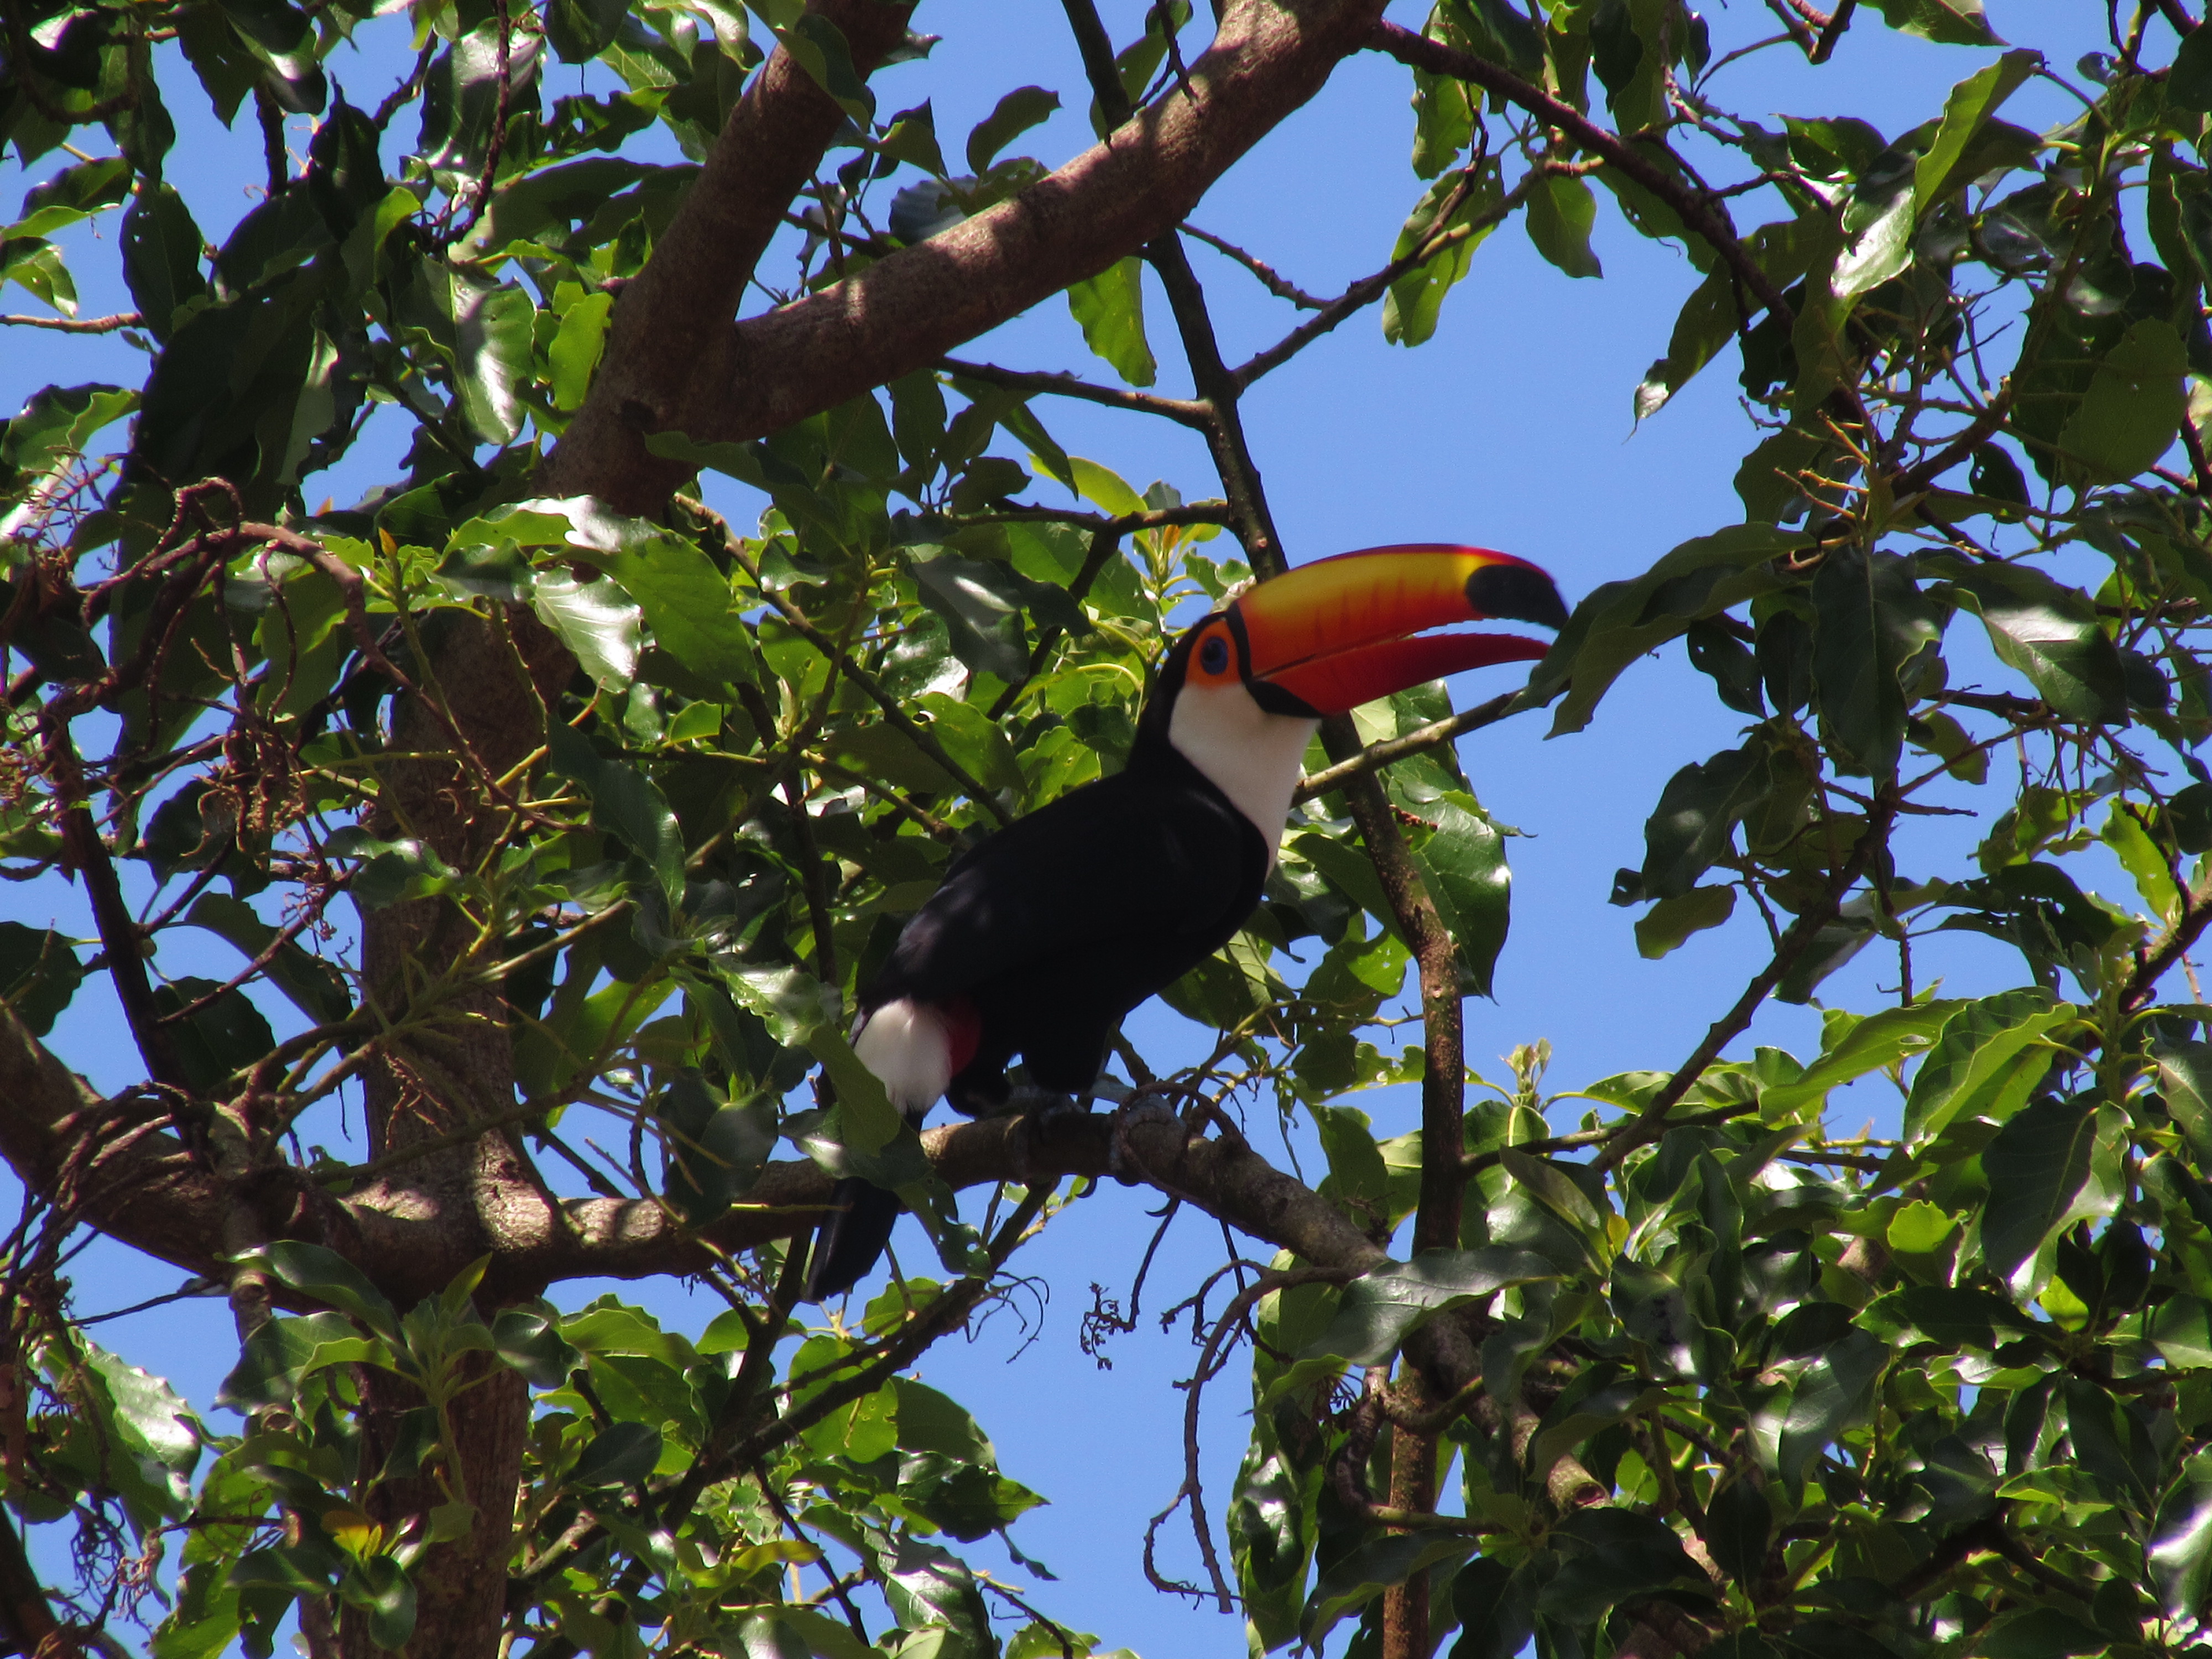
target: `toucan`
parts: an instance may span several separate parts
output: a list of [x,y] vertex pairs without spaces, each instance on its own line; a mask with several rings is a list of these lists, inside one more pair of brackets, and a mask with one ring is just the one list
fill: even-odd
[[[987,837],[956,861],[859,994],[854,1052],[914,1126],[941,1096],[969,1116],[1006,1110],[1012,1091],[1006,1068],[1019,1054],[1038,1100],[1086,1100],[1099,1078],[1109,1042],[1125,1016],[1224,945],[1254,911],[1275,859],[1308,745],[1321,718],[1463,669],[1542,657],[1542,642],[1511,635],[1429,631],[1473,622],[1515,619],[1558,629],[1568,615],[1552,578],[1528,561],[1486,549],[1425,544],[1376,548],[1319,560],[1249,588],[1182,633],[1158,665],[1123,770],[1071,791]],[[901,1206],[894,1194],[857,1176],[841,1180],[814,1243],[804,1295],[818,1301],[848,1291],[883,1254]]]

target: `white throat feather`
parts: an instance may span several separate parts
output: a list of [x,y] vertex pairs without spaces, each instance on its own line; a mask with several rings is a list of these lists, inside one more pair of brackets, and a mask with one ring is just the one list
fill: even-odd
[[1310,741],[1319,723],[1316,720],[1272,714],[1261,708],[1243,685],[1208,687],[1186,684],[1178,693],[1170,715],[1169,738],[1170,744],[1212,782],[1264,836],[1272,870]]

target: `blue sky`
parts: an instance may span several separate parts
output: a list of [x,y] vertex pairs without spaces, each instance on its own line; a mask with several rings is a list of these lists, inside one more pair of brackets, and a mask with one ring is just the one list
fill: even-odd
[[[1516,223],[1491,239],[1447,305],[1437,338],[1417,351],[1387,345],[1370,311],[1262,383],[1246,406],[1252,441],[1292,561],[1392,541],[1453,539],[1502,547],[1546,564],[1572,599],[1599,582],[1638,573],[1676,543],[1741,518],[1730,479],[1751,439],[1729,351],[1639,430],[1630,397],[1697,277],[1679,252],[1639,240],[1601,210],[1601,281],[1571,281],[1538,259]],[[1630,1067],[1672,1069],[1765,958],[1763,931],[1748,914],[1656,963],[1636,955],[1632,913],[1605,903],[1614,868],[1642,861],[1642,822],[1674,769],[1736,743],[1737,723],[1674,649],[1630,670],[1582,734],[1547,742],[1542,715],[1475,734],[1462,753],[1486,806],[1527,836],[1513,842],[1514,923],[1492,1001],[1468,1005],[1468,1053],[1477,1069],[1502,1077],[1495,1055],[1540,1036],[1554,1045],[1551,1086],[1567,1089]],[[1036,1342],[1024,1347],[1012,1312],[925,1357],[921,1373],[976,1410],[1010,1474],[1055,1500],[1018,1523],[1018,1541],[1061,1576],[1041,1595],[1058,1617],[1153,1656],[1236,1650],[1237,1625],[1152,1593],[1140,1576],[1142,1527],[1180,1483],[1180,1392],[1196,1351],[1148,1319],[1096,1366],[1075,1340],[1092,1280],[1122,1296],[1151,1231],[1146,1192],[1110,1188],[1075,1206],[1018,1264],[1051,1288]],[[1381,264],[1421,187],[1406,164],[1413,130],[1405,70],[1371,55],[1347,60],[1322,92],[1234,170],[1192,217],[1267,259],[1309,291],[1328,293]],[[926,1],[915,26],[945,36],[929,64],[886,70],[876,84],[885,110],[933,97],[948,154],[1004,91],[1027,82],[1059,90],[1066,108],[1021,147],[1054,165],[1088,142],[1081,72],[1056,7],[1006,0]],[[1777,51],[1727,71],[1717,95],[1744,115],[1855,113],[1893,133],[1940,112],[1945,91],[1993,54],[1900,38],[1863,15],[1826,70]],[[178,64],[169,102],[180,133],[169,173],[212,238],[252,204],[261,161],[250,118],[226,133]],[[1050,400],[1037,408],[1062,444],[1144,483],[1162,477],[1194,496],[1217,491],[1200,443],[1181,428]],[[205,1405],[236,1349],[221,1301],[181,1304],[102,1327],[100,1337]],[[0,354],[0,409],[46,383],[139,380],[143,367],[119,339],[68,340],[12,329]],[[1220,258],[1194,250],[1232,362],[1273,340],[1297,319]],[[1107,378],[1055,299],[962,354]],[[2059,70],[2103,43],[2101,7],[1993,0],[1990,21],[2012,42],[2042,46]],[[133,1081],[131,1048],[105,994],[89,987],[55,1034],[58,1047],[103,1087]],[[76,1305],[96,1312],[174,1288],[177,1271],[103,1244],[80,1259]],[[1955,933],[1918,951],[1917,974],[1969,994],[2018,982],[2017,958],[1992,942]],[[1172,1304],[1223,1254],[1219,1229],[1186,1212],[1146,1291],[1148,1310]],[[1207,1415],[1207,1502],[1218,1524],[1243,1443],[1244,1395],[1234,1375],[1218,1385]],[[112,279],[112,219],[70,246],[86,314],[128,307]],[[0,912],[88,935],[77,891],[51,880],[0,894]],[[327,491],[343,498],[388,474],[405,436],[384,416]],[[331,67],[356,103],[374,103],[391,81],[391,20],[379,20],[373,57],[341,52]],[[1905,875],[1955,857],[1985,825],[1920,819],[1901,845]],[[1894,955],[1869,950],[1824,989],[1840,1006],[1870,1008],[1896,978]],[[1769,1004],[1743,1041],[1816,1049],[1819,1012]],[[696,1332],[714,1311],[672,1284],[628,1288],[672,1324]],[[1772,32],[1770,14],[1751,0],[1711,15],[1721,50]],[[1174,1055],[1197,1038],[1155,1006],[1132,1030],[1148,1054]],[[1187,390],[1161,296],[1148,293],[1163,392]],[[2068,112],[2064,94],[2036,82],[2004,113],[2039,127]],[[1414,1127],[1409,1090],[1362,1099],[1384,1135]],[[1140,27],[1141,0],[1114,0],[1102,9],[1119,40]],[[1894,1101],[1867,1090],[1850,1100],[1851,1120],[1894,1121]],[[23,174],[0,165],[0,202],[54,170],[56,156]],[[1172,1571],[1197,1566],[1180,1520],[1163,1534]],[[1454,686],[1462,706],[1504,685],[1496,672]],[[731,485],[724,501],[742,526],[758,509]],[[226,978],[236,963],[210,939],[205,969]],[[1972,672],[1992,688],[2016,684],[1990,663]],[[573,91],[574,69],[556,68],[550,91]],[[605,1286],[570,1285],[562,1298],[580,1302]],[[0,309],[31,308],[16,289]]]

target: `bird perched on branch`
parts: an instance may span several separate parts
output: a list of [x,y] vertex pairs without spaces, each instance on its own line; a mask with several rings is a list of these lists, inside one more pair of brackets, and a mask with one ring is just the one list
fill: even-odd
[[[1274,861],[1309,741],[1322,717],[1467,668],[1541,657],[1543,643],[1512,635],[1428,631],[1482,621],[1517,620],[1557,629],[1568,615],[1553,580],[1537,567],[1506,554],[1449,545],[1379,547],[1318,561],[1249,589],[1183,633],[1158,666],[1124,770],[1076,789],[994,834],[956,861],[860,995],[854,1050],[915,1126],[940,1096],[970,1116],[1004,1110],[1011,1096],[1006,1068],[1018,1054],[1046,1098],[1086,1097],[1097,1082],[1111,1037],[1126,1015],[1225,944],[1254,910]],[[881,1256],[901,1205],[894,1194],[861,1178],[843,1179],[814,1244],[805,1295],[817,1300],[848,1291]]]

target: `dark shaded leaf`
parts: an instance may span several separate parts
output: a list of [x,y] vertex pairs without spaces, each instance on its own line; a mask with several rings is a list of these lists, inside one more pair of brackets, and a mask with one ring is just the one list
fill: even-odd
[[51,1030],[55,1018],[70,1005],[85,974],[82,964],[66,940],[53,929],[35,929],[15,921],[0,921],[0,1001],[34,1036],[44,1036]]
[[2048,1236],[2062,1224],[2088,1176],[2091,1151],[2096,1137],[2096,1106],[2091,1096],[2050,1096],[2016,1112],[1983,1153],[1983,1166],[1991,1188],[1989,1206],[1984,1216],[1981,1237],[1984,1262],[2001,1278],[2010,1278],[2015,1268],[2035,1255]]
[[1858,770],[1880,779],[1895,775],[1905,731],[1906,698],[1899,678],[1908,663],[1940,638],[1941,624],[1934,608],[1916,586],[1911,559],[1883,552],[1869,556],[1854,544],[1832,549],[1813,582],[1814,627],[1813,683],[1823,735],[1844,752]]
[[1037,87],[1026,85],[1002,96],[987,118],[970,131],[964,153],[969,170],[977,176],[988,172],[1001,149],[1015,137],[1041,124],[1060,107],[1058,94]]
[[2117,647],[2100,626],[2093,604],[2080,591],[2062,586],[2038,568],[2023,563],[1978,564],[1956,576],[1954,587],[1961,603],[1981,617],[1999,657],[2025,675],[2045,699],[2065,718],[2089,723],[2124,722],[2128,707],[2124,667]]
[[574,1484],[588,1486],[634,1486],[651,1474],[660,1456],[664,1437],[658,1428],[642,1422],[625,1421],[612,1424],[586,1444],[568,1477]]

